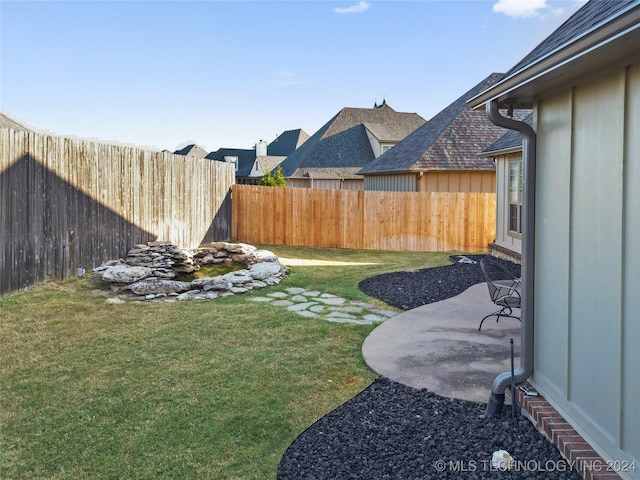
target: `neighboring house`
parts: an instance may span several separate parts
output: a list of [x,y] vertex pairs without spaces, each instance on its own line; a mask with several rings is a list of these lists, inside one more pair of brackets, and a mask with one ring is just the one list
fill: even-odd
[[[523,190],[522,149],[522,137],[520,133],[510,130],[481,153],[478,157],[485,158],[491,158],[495,161],[496,169],[496,237],[493,243],[489,244],[489,250],[492,255],[520,263],[522,248],[522,194]],[[529,114],[523,121],[532,127],[533,115]]]
[[363,178],[359,171],[423,124],[425,120],[417,114],[397,112],[384,101],[382,105],[371,108],[344,108],[323,126],[281,164],[288,186],[295,187],[360,190],[364,188]]
[[13,129],[14,130],[32,131],[32,129],[17,121],[12,118],[4,112],[0,111],[0,128],[4,127]]
[[173,154],[188,156],[192,156],[201,159],[207,156],[208,152],[201,147],[195,144],[190,144],[183,148],[175,151],[174,150]]
[[504,130],[493,125],[483,112],[473,110],[467,106],[466,101],[500,80],[503,74],[493,73],[410,134],[393,148],[371,162],[358,173],[364,175],[364,190],[421,192],[495,192],[495,165],[492,159],[477,157],[482,150],[504,134]]
[[275,170],[286,157],[302,145],[310,136],[302,129],[284,131],[270,144],[262,140],[256,144],[255,149],[238,149],[222,148],[209,154],[204,158],[227,162],[236,164],[236,183],[243,184],[257,184],[263,176]]
[[[622,478],[640,479],[640,347],[640,38],[640,0],[596,1],[591,0],[506,74],[504,79],[469,101],[472,108],[485,106],[495,122],[503,122],[494,114],[498,106],[533,108],[533,132],[522,128],[525,138],[523,146],[524,186],[522,263],[523,267],[522,365],[517,374],[520,381],[532,371],[531,382],[563,417]],[[510,377],[507,372],[494,380],[493,393]],[[523,127],[509,123],[510,129]]]

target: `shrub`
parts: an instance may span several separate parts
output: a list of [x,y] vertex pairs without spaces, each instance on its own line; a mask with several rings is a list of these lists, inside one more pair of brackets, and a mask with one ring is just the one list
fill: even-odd
[[270,171],[264,176],[260,179],[259,185],[264,186],[286,187],[286,181],[281,167],[278,167],[273,175]]

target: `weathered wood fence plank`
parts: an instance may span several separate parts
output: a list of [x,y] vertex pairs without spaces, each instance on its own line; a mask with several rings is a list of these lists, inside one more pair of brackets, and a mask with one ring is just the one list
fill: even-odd
[[133,244],[154,240],[166,240],[186,248],[192,248],[206,242],[229,239],[231,235],[229,193],[235,177],[233,166],[220,162],[197,159],[137,148],[0,128],[0,294],[16,291],[50,279],[64,279],[75,275],[78,267],[90,269],[108,259],[122,257]]

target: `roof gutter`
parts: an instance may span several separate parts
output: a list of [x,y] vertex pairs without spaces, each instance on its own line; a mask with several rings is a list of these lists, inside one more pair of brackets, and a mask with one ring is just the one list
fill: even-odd
[[[514,371],[515,383],[522,383],[527,380],[533,371],[534,345],[534,303],[535,225],[535,189],[536,167],[536,134],[532,127],[524,122],[504,117],[499,113],[498,100],[491,100],[487,105],[487,117],[494,125],[512,130],[518,131],[523,137],[523,169],[524,173],[523,184],[522,245],[522,283],[523,287],[522,296],[521,323],[521,362],[520,367]],[[505,390],[511,385],[511,371],[499,374],[493,381],[491,394],[485,415],[490,416],[501,414],[505,399]]]

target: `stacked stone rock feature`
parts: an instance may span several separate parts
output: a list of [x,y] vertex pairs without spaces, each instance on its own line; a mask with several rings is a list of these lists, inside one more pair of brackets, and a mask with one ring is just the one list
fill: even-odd
[[[128,253],[125,259],[108,261],[94,270],[94,276],[109,284],[113,291],[127,293],[131,299],[138,300],[171,301],[189,299],[212,299],[217,297],[242,293],[255,288],[263,288],[269,285],[276,285],[290,270],[280,263],[278,257],[271,252],[257,249],[251,245],[239,243],[215,242],[205,247],[193,250],[181,249],[171,243],[159,241],[136,245]],[[201,266],[210,264],[241,264],[248,268],[209,278],[200,278],[188,283],[174,280],[178,275],[197,271]]]

